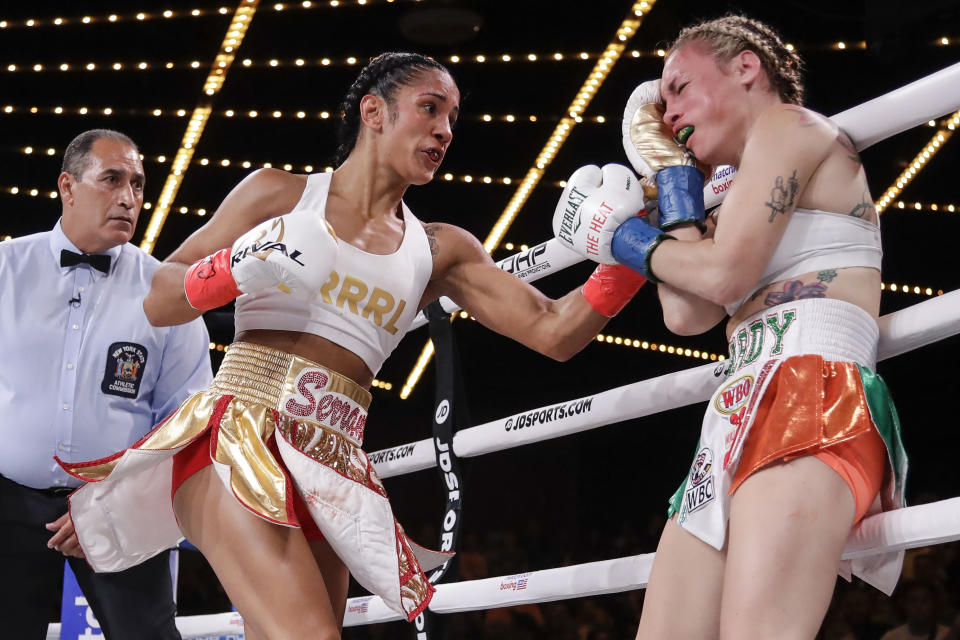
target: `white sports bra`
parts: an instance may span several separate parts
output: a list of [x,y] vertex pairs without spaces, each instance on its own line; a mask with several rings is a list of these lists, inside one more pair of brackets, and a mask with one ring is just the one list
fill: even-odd
[[[419,302],[432,274],[433,260],[426,234],[420,221],[401,203],[404,222],[404,237],[398,250],[389,255],[371,254],[340,240],[333,272],[311,301],[299,300],[275,288],[253,294],[240,296],[236,301],[235,324],[237,332],[256,329],[290,330],[313,334],[328,339],[358,355],[374,375],[405,334],[416,315]],[[325,219],[325,207],[331,179],[331,173],[309,174],[305,191],[294,209],[313,209]]]
[[785,231],[761,278],[750,294],[732,305],[724,306],[728,315],[733,316],[754,292],[772,283],[792,277],[819,270],[853,267],[868,267],[880,270],[882,256],[881,239],[879,227],[862,219],[842,214],[797,208],[792,214]]

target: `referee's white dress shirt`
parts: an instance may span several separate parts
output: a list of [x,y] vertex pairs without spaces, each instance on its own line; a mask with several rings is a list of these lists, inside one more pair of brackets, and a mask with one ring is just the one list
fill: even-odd
[[31,488],[76,487],[81,482],[65,473],[54,460],[54,454],[67,462],[98,459],[132,445],[191,394],[205,388],[212,379],[208,335],[202,319],[171,327],[152,327],[141,306],[159,261],[129,243],[108,250],[111,260],[108,274],[86,265],[60,267],[61,249],[80,253],[63,232],[59,221],[53,230],[0,243],[0,475]]

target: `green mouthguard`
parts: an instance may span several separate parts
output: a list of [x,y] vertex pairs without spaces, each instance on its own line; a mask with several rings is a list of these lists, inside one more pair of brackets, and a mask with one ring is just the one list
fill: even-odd
[[685,144],[690,135],[694,132],[694,126],[688,125],[679,131],[676,136],[676,141],[680,144]]

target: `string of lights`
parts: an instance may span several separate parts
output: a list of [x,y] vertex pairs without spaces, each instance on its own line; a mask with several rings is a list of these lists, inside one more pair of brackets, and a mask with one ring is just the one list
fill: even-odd
[[[189,110],[181,107],[126,108],[77,106],[69,107],[59,106],[20,106],[8,104],[0,107],[0,114],[11,115],[29,114],[34,115],[96,116],[173,117],[182,118],[188,116]],[[283,109],[267,108],[263,109],[227,109],[211,111],[210,117],[259,119],[293,119],[297,120],[314,119],[336,122],[332,112],[328,110]],[[510,123],[518,123],[558,122],[565,116],[555,115],[520,115],[512,113],[496,114],[485,113],[479,114],[467,113],[459,117],[458,121],[473,121],[491,124]],[[603,114],[590,116],[582,116],[582,123],[609,124],[619,124],[618,116],[612,118]],[[924,126],[948,128],[951,120],[946,118],[939,123],[933,120],[927,122]]]
[[[133,116],[172,117],[183,118],[189,113],[188,109],[175,107],[161,108],[115,108],[111,106],[97,107],[80,106],[76,107],[52,106],[17,106],[8,104],[0,108],[0,113],[8,115],[15,114],[85,116]],[[336,121],[331,110],[279,109],[228,109],[212,111],[209,117],[238,118],[294,119],[298,120],[313,119]],[[464,114],[458,119],[490,123],[535,123],[543,121],[554,122],[559,121],[562,116],[519,115],[514,113],[496,114]],[[602,114],[583,118],[584,122],[603,124],[608,122],[608,118]]]
[[204,64],[198,60],[194,60],[187,62],[176,62],[172,61],[158,62],[139,61],[135,62],[122,62],[118,61],[106,63],[91,61],[76,63],[63,62],[50,64],[38,63],[28,64],[6,63],[0,69],[10,73],[26,72],[41,73],[54,71],[65,72],[85,71],[89,72],[102,71],[145,71],[153,69],[198,69]]
[[[198,69],[205,65],[202,61],[194,59],[187,61],[149,61],[145,60],[125,61],[98,61],[49,63],[39,62],[28,63],[11,61],[0,65],[0,69],[12,73],[135,71]],[[598,60],[603,59],[607,52],[579,52],[504,53],[488,54],[483,53],[455,54],[442,58],[443,62],[453,65],[478,64],[549,63]],[[243,68],[307,68],[353,66],[364,64],[371,56],[348,55],[316,58],[299,57],[293,58],[266,58],[262,59],[244,58],[239,62]],[[860,51],[868,48],[865,41],[848,42],[838,41],[790,47],[804,52],[817,51]],[[622,57],[630,59],[662,57],[667,53],[663,48],[646,50],[635,49],[621,52]],[[960,46],[960,38],[944,37],[930,43],[931,46]]]
[[607,334],[598,334],[595,339],[597,342],[666,353],[679,356],[712,361],[722,361],[726,359],[724,355],[693,349],[669,345],[642,340],[634,338],[614,336]]
[[244,0],[238,6],[220,46],[203,87],[204,97],[194,110],[187,127],[161,192],[158,204],[152,215],[140,246],[146,253],[151,253],[183,179],[183,175],[189,167],[196,145],[201,137],[212,110],[212,98],[221,89],[234,58],[234,49],[239,48],[257,9],[258,0]]
[[917,202],[910,203],[902,201],[898,201],[893,209],[902,210],[920,211],[941,212],[947,212],[952,213],[960,211],[960,205],[952,204],[923,203]]
[[19,28],[34,29],[46,27],[55,27],[78,26],[97,24],[114,24],[128,22],[144,22],[153,20],[191,17],[195,18],[213,15],[227,15],[231,10],[227,7],[202,9],[196,8],[189,10],[137,11],[132,13],[97,15],[87,15],[68,17],[63,16],[14,19],[0,19],[0,29],[15,29]]
[[[952,135],[954,131],[960,124],[960,109],[950,117],[945,126],[939,129],[900,175],[875,204],[878,213],[882,213],[900,194],[903,190],[942,147]],[[898,208],[906,208],[899,205],[903,203],[898,203]]]
[[[483,243],[484,248],[489,254],[497,247],[532,191],[538,184],[545,170],[564,143],[572,128],[583,121],[582,115],[612,68],[620,58],[626,47],[626,43],[637,31],[641,23],[641,19],[652,7],[656,0],[644,1],[633,3],[630,12],[617,29],[614,40],[609,43],[602,57],[596,63],[567,110],[568,116],[562,118],[508,204]],[[413,390],[432,357],[434,349],[432,341],[428,340],[400,392],[401,399],[406,399]]]
[[[249,160],[197,158],[191,160],[190,164],[206,167],[239,167],[245,169],[263,168],[267,169],[275,167],[287,171],[302,171],[309,174],[318,171],[332,172],[333,166],[318,167],[310,164],[299,165],[291,163],[253,162]],[[518,179],[507,176],[496,177],[469,173],[455,174],[448,172],[434,178],[448,182],[457,182],[482,184],[511,185]],[[928,202],[910,202],[899,200],[892,203],[894,210],[907,211],[921,211],[955,213],[960,210],[960,204]],[[23,155],[37,155],[56,156],[62,154],[63,150],[52,147],[30,146],[16,148]],[[164,155],[148,156],[141,154],[140,158],[145,162],[165,163],[171,159]],[[182,213],[192,211],[202,216],[206,214],[206,209],[186,207],[180,207]],[[543,183],[561,189],[566,186],[566,180],[556,180]],[[12,193],[26,193],[40,190],[34,189],[22,189],[18,187],[8,187]],[[914,162],[920,165],[928,160],[921,155]],[[515,243],[509,242],[504,247],[511,251]],[[946,127],[955,126],[952,121],[946,120]],[[56,197],[56,192],[50,192],[50,197]]]
[[[311,173],[318,171],[333,172],[333,166],[318,167],[310,164],[281,163],[242,161],[228,158],[214,159],[204,157],[190,160],[192,165],[228,168],[237,167],[245,169],[266,168],[280,168],[284,170]],[[457,174],[448,172],[434,178],[443,181],[507,186],[511,185],[519,179],[505,176],[497,177],[487,175]],[[901,200],[893,203],[892,209],[902,211],[919,211],[953,213],[960,211],[960,204],[948,203],[910,202]],[[43,147],[25,146],[16,150],[25,155],[59,156],[64,151],[53,147]],[[171,160],[166,155],[148,156],[141,154],[141,161],[163,164]],[[181,213],[192,211],[201,216],[206,215],[206,209],[193,207],[180,207]],[[566,180],[544,182],[544,184],[558,188],[566,187]],[[504,247],[509,250],[513,250],[515,243],[509,241]],[[28,191],[19,187],[12,187],[18,190],[12,193],[24,193]],[[56,192],[50,192],[52,197],[56,197]],[[0,151],[9,151],[1,147]],[[526,250],[527,245],[520,245]]]
[[911,285],[891,283],[881,283],[881,291],[887,291],[914,294],[930,296],[938,295],[939,296],[945,294],[942,289],[935,289],[928,287],[923,287],[915,285],[911,286]]
[[[688,348],[671,346],[634,338],[626,338],[600,333],[594,338],[598,342],[619,345],[653,351],[657,351],[699,359],[717,361],[726,359],[723,355],[714,354],[706,351],[694,350]],[[460,318],[475,321],[474,317],[470,316],[466,311],[460,311],[453,315]]]
[[[56,27],[98,24],[110,24],[128,22],[141,22],[187,18],[194,18],[215,15],[226,15],[230,13],[230,8],[222,6],[217,8],[196,8],[188,10],[178,10],[170,9],[162,10],[138,11],[120,14],[113,13],[104,15],[86,15],[70,17],[59,16],[17,19],[0,19],[0,29]],[[380,4],[392,4],[397,0],[301,0],[297,2],[285,3],[274,3],[271,8],[277,12],[299,9],[333,8],[351,6],[360,6]],[[410,2],[419,2],[422,0],[406,0]]]

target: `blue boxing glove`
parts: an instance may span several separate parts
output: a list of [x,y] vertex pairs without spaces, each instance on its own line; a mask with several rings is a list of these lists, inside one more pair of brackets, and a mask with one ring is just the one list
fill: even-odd
[[641,217],[634,217],[627,220],[618,227],[614,233],[611,244],[611,253],[618,262],[640,273],[652,282],[657,283],[662,282],[653,274],[650,264],[651,257],[654,250],[666,239],[676,240],[673,236],[665,233],[650,224]]
[[709,176],[712,172],[710,168],[698,162],[683,144],[692,131],[692,127],[685,128],[675,139],[672,130],[663,120],[664,108],[660,93],[659,80],[645,82],[637,87],[628,99],[622,123],[622,135],[624,148],[634,169],[648,181],[656,183],[659,206],[659,227],[664,230],[688,223],[694,223],[703,233],[706,228],[704,224],[705,213],[703,192],[705,175]]

